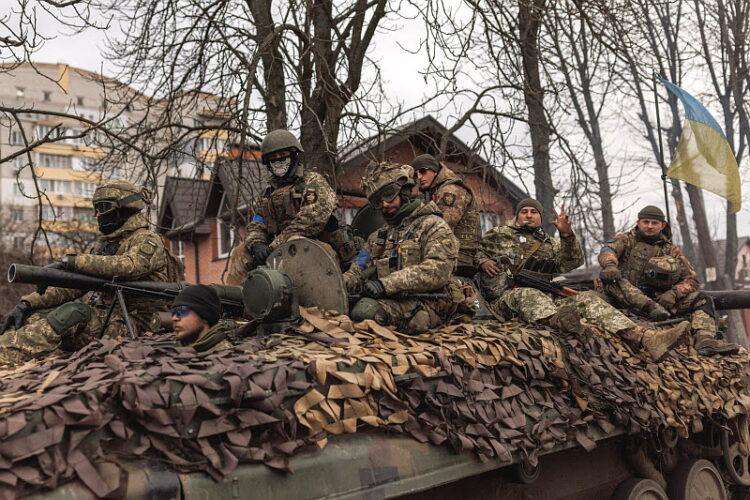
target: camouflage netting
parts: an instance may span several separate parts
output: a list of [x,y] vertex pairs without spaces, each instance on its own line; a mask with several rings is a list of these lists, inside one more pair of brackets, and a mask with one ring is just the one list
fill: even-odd
[[512,322],[451,326],[422,337],[406,336],[371,322],[354,324],[345,316],[324,315],[313,309],[302,311],[305,320],[297,332],[241,342],[233,349],[202,356],[159,338],[136,341],[103,339],[68,357],[0,373],[0,497],[9,497],[77,478],[98,496],[124,494],[125,474],[118,492],[101,477],[98,467],[119,457],[149,457],[168,462],[181,471],[205,470],[218,479],[242,463],[261,462],[276,469],[289,470],[288,458],[305,445],[325,446],[330,435],[377,427],[409,435],[420,441],[444,444],[508,462],[515,457],[535,462],[540,452],[572,439],[588,449],[594,446],[593,432],[598,428],[606,432],[618,424],[633,433],[654,432],[672,426],[683,436],[699,429],[704,416],[721,421],[749,412],[750,400],[745,380],[750,355],[744,350],[738,355],[712,359],[699,357],[687,347],[679,347],[658,366],[631,352],[618,340],[602,335],[584,339],[558,336],[547,330],[533,330]]

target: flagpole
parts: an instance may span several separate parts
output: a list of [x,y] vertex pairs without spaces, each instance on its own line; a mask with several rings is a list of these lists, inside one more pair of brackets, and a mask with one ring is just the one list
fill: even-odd
[[664,159],[664,154],[662,134],[659,109],[659,100],[657,88],[657,83],[660,76],[657,72],[653,72],[653,87],[655,103],[656,122],[659,147],[659,155],[660,165],[662,173],[661,177],[663,185],[665,204],[667,222],[671,225],[671,221],[668,195],[666,167]]

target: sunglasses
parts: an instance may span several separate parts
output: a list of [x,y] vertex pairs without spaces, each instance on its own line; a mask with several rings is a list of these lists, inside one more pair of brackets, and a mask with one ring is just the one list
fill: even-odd
[[181,319],[189,315],[192,311],[188,306],[187,306],[181,305],[183,306],[177,306],[173,308],[172,307],[171,313],[172,317],[179,319]]
[[372,195],[371,195],[369,200],[372,205],[377,208],[384,202],[392,202],[401,191],[402,187],[399,183],[392,183],[385,186]]
[[416,173],[420,175],[424,175],[429,171],[431,171],[432,170],[427,168],[421,167],[423,168],[418,168],[416,171]]

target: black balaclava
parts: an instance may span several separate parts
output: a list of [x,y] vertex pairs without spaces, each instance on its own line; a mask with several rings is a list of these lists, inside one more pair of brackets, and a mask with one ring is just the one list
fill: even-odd
[[105,235],[109,235],[117,230],[133,215],[139,212],[139,210],[125,207],[121,207],[101,215],[97,216],[97,222],[101,233]]

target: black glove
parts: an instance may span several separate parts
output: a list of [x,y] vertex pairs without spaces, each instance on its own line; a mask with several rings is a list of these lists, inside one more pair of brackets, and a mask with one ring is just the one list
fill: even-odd
[[20,301],[8,314],[4,316],[0,325],[0,335],[4,334],[13,324],[15,329],[19,329],[31,313],[31,308],[30,304],[24,301]]
[[600,271],[600,278],[603,283],[608,284],[614,283],[622,278],[622,274],[619,268],[615,266],[607,266]]
[[261,265],[265,264],[267,258],[271,254],[272,250],[266,243],[262,242],[257,242],[252,245],[252,251],[253,261],[255,265]]
[[[45,268],[52,269],[65,270],[67,264],[61,261],[57,261],[44,266]],[[36,287],[36,292],[41,295],[45,293],[48,287],[47,285],[37,284]]]
[[378,299],[382,298],[386,296],[386,292],[384,286],[380,280],[369,280],[364,283],[362,292],[362,296],[369,297],[374,299]]

